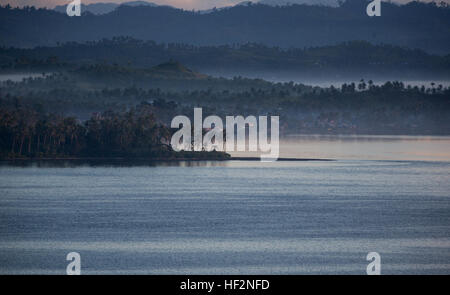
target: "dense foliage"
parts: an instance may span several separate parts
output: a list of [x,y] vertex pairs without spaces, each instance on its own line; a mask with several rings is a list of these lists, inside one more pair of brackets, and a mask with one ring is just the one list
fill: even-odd
[[138,7],[122,6],[108,14],[99,16],[87,14],[77,18],[71,18],[64,14],[49,10],[27,7],[23,9],[0,8],[0,27],[3,31],[0,45],[27,47],[54,45],[58,42],[98,40],[120,35],[166,43],[179,42],[200,45],[216,45],[252,42],[287,48],[292,47],[321,46],[353,40],[363,40],[374,43],[383,43],[421,49],[440,54],[447,54],[450,50],[449,34],[450,20],[450,10],[447,6],[439,7],[435,4],[414,2],[405,5],[383,2],[383,17],[371,18],[366,15],[367,0],[347,0],[339,7],[332,7],[300,5],[273,7],[265,5],[241,5],[225,9],[219,9],[206,13],[177,9],[165,6],[153,7]]
[[99,158],[110,157],[142,158],[151,159],[180,159],[184,158],[207,159],[225,159],[229,156],[225,153],[187,152],[173,152],[169,144],[172,131],[164,125],[157,123],[150,106],[144,104],[125,112],[119,113],[111,111],[93,115],[90,119],[82,123],[74,117],[65,117],[52,114],[44,114],[25,108],[0,108],[0,158],[9,158],[36,157],[40,158],[93,157]]
[[330,46],[285,49],[256,43],[250,43],[216,46],[197,46],[179,43],[159,44],[153,41],[144,41],[126,37],[116,37],[98,41],[81,43],[71,42],[52,47],[37,47],[32,49],[10,48],[0,48],[0,67],[5,71],[48,71],[75,68],[82,64],[90,67],[95,64],[110,65],[143,69],[174,59],[191,68],[217,76],[249,76],[258,75],[269,76],[326,79],[338,77],[342,78],[381,77],[385,79],[438,78],[442,79],[450,77],[450,55],[443,56],[433,55],[417,49],[410,49],[389,45],[374,45],[364,41],[352,41]]
[[[205,115],[215,114],[223,117],[227,115],[280,115],[281,134],[294,133],[324,133],[379,134],[450,134],[450,88],[432,82],[426,86],[413,86],[398,82],[387,82],[381,85],[362,80],[358,83],[347,83],[337,87],[315,87],[292,83],[271,83],[266,81],[241,78],[227,79],[167,79],[165,86],[152,79],[142,84],[145,88],[123,82],[130,80],[122,77],[118,80],[115,74],[104,74],[103,79],[91,80],[83,80],[81,76],[77,78],[63,74],[58,74],[16,82],[4,82],[0,88],[0,108],[28,107],[40,113],[55,113],[74,116],[84,121],[89,119],[92,112],[100,112],[107,110],[122,112],[143,102],[157,114],[158,123],[168,125],[174,116],[183,114],[191,117],[193,107],[203,107]],[[156,84],[162,88],[153,88]]]

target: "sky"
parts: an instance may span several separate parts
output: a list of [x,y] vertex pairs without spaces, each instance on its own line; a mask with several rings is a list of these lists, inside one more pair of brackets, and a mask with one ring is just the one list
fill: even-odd
[[[150,0],[147,2],[152,2],[161,5],[169,5],[180,8],[187,9],[194,9],[198,10],[205,9],[209,9],[215,7],[219,7],[232,6],[245,0]],[[4,5],[8,3],[13,7],[26,5],[40,7],[45,7],[52,8],[57,5],[63,5],[71,2],[73,0],[0,0],[0,4]],[[132,1],[133,0],[81,0],[82,4],[87,4],[99,2],[111,2],[120,3]],[[392,2],[404,3],[409,2],[412,0],[395,0]],[[294,3],[297,2],[301,2],[301,0],[292,0],[288,2]],[[430,2],[433,0],[420,0],[423,2]],[[450,4],[450,0],[445,0],[443,1]],[[287,0],[279,0],[285,2]],[[435,2],[442,2],[439,0]]]

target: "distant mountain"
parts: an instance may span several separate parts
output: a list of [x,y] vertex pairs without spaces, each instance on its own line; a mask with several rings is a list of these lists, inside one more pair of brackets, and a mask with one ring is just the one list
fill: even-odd
[[251,5],[254,3],[251,1],[243,1],[238,3],[234,6],[246,6]]
[[187,44],[174,43],[164,44],[122,37],[97,42],[77,43],[69,43],[54,47],[38,47],[34,49],[0,48],[0,70],[9,71],[50,71],[55,68],[73,68],[79,65],[106,64],[143,69],[152,68],[151,73],[157,75],[179,77],[201,78],[202,76],[189,68],[215,76],[231,77],[240,75],[250,77],[287,79],[298,78],[331,79],[358,79],[362,77],[406,80],[450,79],[450,55],[444,56],[431,55],[419,50],[413,50],[386,45],[375,45],[362,41],[345,42],[340,45],[288,50],[251,43],[240,46],[209,46],[197,47]]
[[197,13],[201,14],[205,14],[213,12],[218,12],[216,11],[231,9],[229,8],[240,6],[246,6],[251,5],[255,2],[249,1],[243,1],[231,6],[227,6],[216,8],[218,7],[214,7],[210,9],[206,9],[197,11]]
[[145,6],[133,7],[123,4],[110,13],[100,16],[90,14],[79,17],[69,17],[65,14],[43,9],[14,9],[0,8],[0,27],[2,31],[0,45],[27,47],[58,44],[56,42],[79,41],[91,41],[118,36],[128,36],[144,40],[154,40],[158,42],[175,42],[199,45],[217,45],[253,42],[273,46],[279,46],[284,48],[297,47],[324,46],[352,40],[363,40],[376,44],[390,44],[412,48],[419,48],[432,53],[445,54],[450,53],[450,8],[430,3],[412,2],[405,5],[400,5],[383,2],[381,17],[368,17],[366,13],[367,0],[348,0],[339,7],[304,5],[296,5],[275,7],[261,4],[239,5],[226,9],[218,9],[208,13],[202,13],[161,6]]
[[130,2],[125,2],[120,4],[120,5],[133,6],[151,6],[153,7],[158,6],[158,5],[152,2],[142,1],[128,1]]
[[[82,13],[85,12],[89,12],[96,15],[106,14],[111,12],[113,11],[118,7],[122,5],[127,6],[149,6],[154,7],[158,6],[157,4],[149,2],[143,1],[129,1],[131,2],[120,3],[122,4],[112,3],[100,3],[86,4],[88,5],[83,4],[81,5],[81,9]],[[63,13],[67,13],[66,12],[67,5],[59,5],[54,8],[55,11]]]
[[195,72],[176,61],[171,60],[149,68],[131,68],[127,66],[122,66],[115,64],[94,64],[82,66],[70,72],[75,75],[77,80],[84,80],[87,82],[90,80],[96,80],[111,81],[104,84],[112,83],[110,85],[116,85],[124,82],[133,83],[137,83],[139,82],[145,84],[145,81],[158,80],[201,80],[209,77],[206,75]]
[[[116,9],[119,5],[115,3],[93,3],[95,4],[91,4],[85,5],[86,4],[81,4],[81,12],[84,13],[89,12],[97,15],[109,13]],[[66,13],[66,11],[67,5],[59,5],[54,8],[55,11],[62,13]]]
[[153,76],[157,76],[174,78],[193,79],[200,79],[205,78],[208,76],[193,71],[177,61],[171,60],[170,61],[162,63],[152,68],[150,72]]
[[313,5],[321,5],[334,7],[338,7],[340,1],[338,0],[260,0],[256,2],[260,4],[273,5],[271,6],[284,5],[302,4]]

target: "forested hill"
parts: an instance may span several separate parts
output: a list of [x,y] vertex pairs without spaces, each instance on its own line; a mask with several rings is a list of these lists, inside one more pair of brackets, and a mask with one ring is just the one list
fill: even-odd
[[109,14],[101,15],[86,14],[80,17],[69,17],[65,14],[50,10],[30,8],[16,9],[6,7],[0,8],[0,26],[1,30],[0,45],[9,46],[30,47],[55,44],[59,42],[96,40],[118,36],[129,36],[145,40],[154,40],[158,42],[177,42],[200,45],[215,45],[253,42],[282,47],[299,47],[322,46],[352,40],[364,40],[377,44],[383,43],[422,49],[432,53],[445,54],[450,53],[450,10],[448,6],[440,7],[435,4],[428,4],[415,2],[405,5],[399,5],[382,2],[382,17],[367,17],[366,12],[367,0],[348,0],[339,7],[297,5],[276,7],[258,4],[248,5],[239,5],[231,8],[215,10],[209,13],[203,13],[166,7],[139,7],[121,6]]
[[280,75],[317,77],[370,78],[382,77],[386,79],[446,79],[450,77],[450,55],[444,56],[432,55],[420,50],[414,50],[388,45],[373,45],[364,41],[352,41],[332,46],[316,47],[301,49],[284,49],[251,43],[238,46],[196,46],[178,43],[166,44],[159,44],[153,41],[143,41],[130,38],[118,37],[109,40],[105,39],[100,41],[83,43],[67,43],[51,47],[39,47],[32,49],[8,48],[0,48],[0,70],[5,71],[13,70],[20,71],[46,71],[54,68],[96,64],[114,64],[139,68],[149,68],[172,59],[198,71],[215,75],[234,76],[268,72]]

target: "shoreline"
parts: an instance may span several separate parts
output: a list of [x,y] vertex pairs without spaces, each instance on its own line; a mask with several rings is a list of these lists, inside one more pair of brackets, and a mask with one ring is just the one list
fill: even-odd
[[[336,159],[329,159],[323,158],[325,159],[313,158],[279,158],[274,162],[279,162],[277,161],[284,162],[288,162],[307,161],[336,161]],[[227,160],[236,161],[261,161],[261,158],[259,157],[231,157],[231,158]]]
[[[240,157],[218,158],[217,159],[211,158],[210,159],[206,158],[125,158],[117,157],[107,158],[89,157],[85,157],[79,158],[72,157],[68,158],[22,158],[0,159],[0,163],[9,162],[35,162],[44,161],[42,162],[51,161],[115,161],[134,162],[138,161],[155,162],[177,162],[190,161],[194,162],[207,161],[215,161],[219,162],[232,161],[261,161],[261,157]],[[336,159],[332,159],[306,158],[278,158],[275,162],[279,161],[282,162],[289,162],[312,161],[336,161]]]

